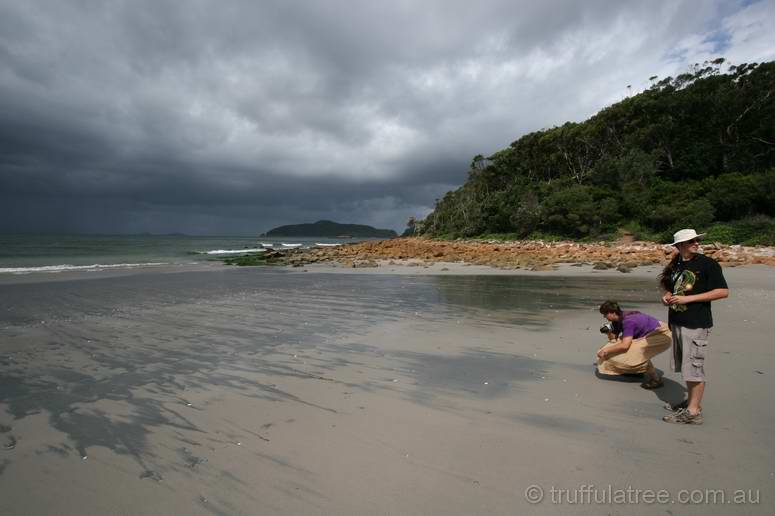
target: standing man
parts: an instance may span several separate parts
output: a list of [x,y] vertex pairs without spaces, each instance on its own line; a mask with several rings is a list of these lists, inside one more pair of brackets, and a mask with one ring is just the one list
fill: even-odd
[[705,388],[706,380],[704,367],[710,330],[713,325],[711,301],[728,298],[729,292],[721,267],[715,260],[700,254],[699,241],[703,234],[698,235],[694,229],[684,229],[675,233],[673,245],[679,250],[658,278],[663,291],[662,302],[669,307],[668,323],[672,332],[673,346],[672,365],[675,372],[681,372],[687,386],[688,398],[684,403],[669,407],[674,411],[662,419],[667,422],[682,424],[703,424],[701,404]]

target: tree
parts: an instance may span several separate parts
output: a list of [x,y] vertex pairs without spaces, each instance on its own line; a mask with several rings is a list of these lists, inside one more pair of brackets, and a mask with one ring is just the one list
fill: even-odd
[[497,232],[513,232],[523,235],[539,230],[572,237],[594,236],[611,230],[617,224],[634,224],[653,232],[661,232],[680,224],[707,225],[715,220],[730,221],[761,213],[772,215],[775,205],[775,62],[732,65],[722,74],[723,57],[694,65],[679,77],[650,78],[653,84],[646,90],[607,107],[585,121],[528,133],[489,157],[478,155],[472,159],[467,182],[438,201],[417,232],[430,235],[469,236]]

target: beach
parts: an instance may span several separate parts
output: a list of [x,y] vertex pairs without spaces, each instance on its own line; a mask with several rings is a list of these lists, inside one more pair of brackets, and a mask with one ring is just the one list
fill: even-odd
[[[659,266],[639,266],[629,273],[563,264],[535,272],[458,263],[385,260],[371,269],[316,262],[297,267],[228,267],[213,263],[187,267],[1,276],[0,281],[0,515],[360,514],[769,514],[773,501],[775,451],[770,438],[775,419],[770,394],[775,387],[775,354],[769,342],[775,287],[773,268],[762,265],[725,268],[731,298],[714,304],[715,325],[711,339],[703,426],[663,424],[664,402],[681,400],[684,388],[679,375],[669,371],[667,353],[657,356],[654,364],[665,373],[665,387],[654,392],[640,389],[639,381],[607,381],[594,377],[593,354],[603,343],[597,305],[609,298],[664,319],[655,279]],[[596,502],[578,493],[592,489],[613,493],[629,489],[668,492],[666,503]],[[696,496],[709,490],[723,490],[725,499]]]

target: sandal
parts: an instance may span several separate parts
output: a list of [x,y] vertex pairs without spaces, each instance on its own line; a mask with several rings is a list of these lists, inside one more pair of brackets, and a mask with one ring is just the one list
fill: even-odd
[[699,425],[703,424],[703,417],[701,412],[693,415],[686,409],[681,409],[663,417],[662,420],[665,422],[679,424]]
[[[663,406],[665,409],[671,412],[676,412],[682,409],[688,409],[688,399],[686,399],[681,402],[675,404],[669,403],[665,403]],[[702,412],[702,407],[700,407],[700,412]]]
[[687,399],[675,404],[669,403],[669,402],[664,404],[664,408],[669,411],[674,412],[676,412],[682,409],[687,409],[688,407],[688,399]]
[[641,384],[641,386],[644,389],[650,390],[657,389],[663,387],[664,383],[661,378],[651,379]]

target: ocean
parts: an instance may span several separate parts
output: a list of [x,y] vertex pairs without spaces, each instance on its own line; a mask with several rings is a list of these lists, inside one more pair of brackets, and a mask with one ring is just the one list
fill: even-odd
[[358,242],[354,239],[306,238],[262,239],[249,236],[198,236],[176,235],[0,235],[0,274],[23,274],[37,272],[57,272],[75,270],[94,270],[195,264],[216,260],[225,256],[262,252],[271,245],[275,250],[295,247],[308,248],[321,244],[328,245]]

